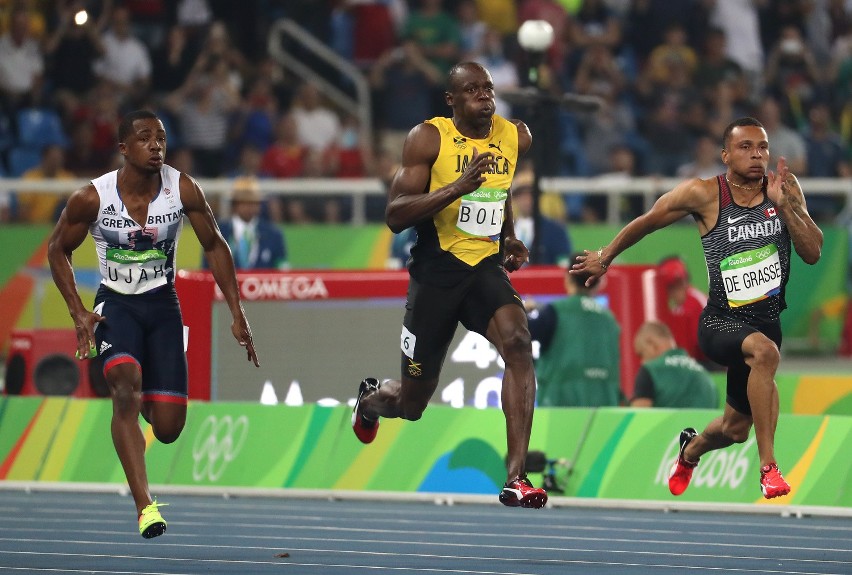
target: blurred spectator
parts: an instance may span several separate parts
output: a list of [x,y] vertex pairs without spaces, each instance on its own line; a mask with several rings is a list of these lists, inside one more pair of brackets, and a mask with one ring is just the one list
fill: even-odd
[[805,143],[803,138],[797,131],[783,123],[780,106],[776,99],[767,95],[761,102],[758,111],[757,119],[763,124],[771,145],[770,150],[771,157],[776,159],[782,156],[786,158],[790,171],[795,174],[807,175],[807,156]]
[[458,20],[452,15],[444,11],[442,0],[419,0],[417,9],[410,14],[403,33],[403,38],[414,42],[429,61],[443,74],[447,73],[453,64],[457,62],[461,53],[461,33]]
[[485,66],[491,74],[495,90],[495,113],[507,118],[512,118],[512,107],[499,95],[505,90],[511,90],[517,88],[520,84],[517,67],[514,62],[505,56],[502,38],[496,30],[487,27],[484,34],[481,53],[471,55],[471,59]]
[[110,158],[110,160],[105,160],[108,164],[117,152],[117,130],[120,119],[119,104],[120,94],[107,82],[98,82],[88,93],[85,99],[79,102],[77,107],[67,113],[70,117],[69,121],[73,124],[83,123],[89,127],[91,132],[91,139],[92,155],[96,158]]
[[112,12],[110,29],[102,36],[102,42],[104,49],[103,57],[95,62],[94,71],[99,78],[110,83],[125,96],[134,96],[145,93],[149,85],[151,73],[151,62],[147,47],[137,38],[133,34],[130,11],[126,8],[118,5]]
[[698,64],[698,57],[692,47],[687,44],[686,30],[680,23],[674,23],[669,25],[664,34],[663,42],[652,50],[645,67],[645,72],[652,83],[657,84],[664,83],[668,80],[673,69],[681,68],[685,70],[689,78],[691,78]]
[[708,179],[726,172],[726,168],[721,159],[721,148],[713,137],[708,134],[704,134],[699,137],[696,142],[694,148],[694,155],[692,160],[678,167],[675,175],[680,178],[693,178]]
[[309,149],[323,154],[340,136],[340,120],[337,114],[323,102],[318,87],[313,82],[307,82],[301,85],[293,102],[290,112],[295,122],[299,143]]
[[261,171],[268,176],[275,178],[290,178],[302,176],[304,169],[304,160],[308,149],[299,141],[296,121],[290,113],[279,118],[275,127],[275,138],[270,146],[264,152],[261,163]]
[[196,174],[201,177],[216,177],[222,174],[225,168],[225,152],[228,141],[229,120],[240,101],[239,93],[232,76],[232,70],[227,60],[209,51],[204,51],[200,56],[193,70],[183,85],[164,100],[167,109],[176,116],[179,124],[182,144],[192,150]]
[[539,237],[537,254],[534,252],[535,240],[535,225],[533,219],[533,193],[534,175],[530,170],[515,174],[511,187],[512,201],[512,209],[514,217],[514,226],[516,237],[521,240],[530,252],[530,264],[557,265],[568,267],[569,262],[568,258],[571,252],[571,243],[564,224],[539,214]]
[[361,178],[367,176],[372,162],[372,150],[370,144],[365,137],[358,118],[353,114],[348,114],[343,118],[339,138],[326,150],[326,162],[329,172],[333,177],[344,178]]
[[607,0],[581,0],[579,8],[568,24],[568,33],[569,41],[576,47],[583,51],[592,46],[604,46],[613,52],[618,52],[622,42],[622,22],[608,5]]
[[45,16],[42,9],[44,3],[39,0],[4,0],[0,5],[0,33],[4,33],[12,28],[13,14],[20,9],[27,13],[29,35],[37,41],[40,42],[44,39],[47,27]]
[[44,45],[45,55],[48,59],[48,65],[50,84],[56,100],[61,101],[69,97],[72,102],[59,105],[65,109],[73,108],[78,100],[82,98],[94,83],[95,77],[93,67],[94,62],[106,52],[101,39],[102,29],[106,23],[108,15],[105,11],[100,19],[89,17],[85,22],[79,23],[75,22],[75,15],[85,8],[85,2],[77,0],[57,7],[57,23]]
[[804,42],[800,29],[792,24],[783,28],[780,36],[771,49],[766,64],[764,80],[767,94],[775,97],[779,102],[783,102],[790,118],[799,126],[804,125],[806,120],[803,116],[803,110],[807,109],[815,99],[822,95],[824,80],[811,50]]
[[70,144],[65,155],[65,167],[79,178],[93,178],[106,172],[111,158],[111,153],[99,153],[94,146],[94,129],[91,123],[85,122],[74,122],[71,128],[70,137]]
[[401,159],[403,144],[412,126],[416,126],[431,115],[432,106],[431,95],[433,91],[443,86],[443,74],[425,58],[421,50],[412,42],[404,42],[401,46],[383,54],[370,70],[370,83],[377,95],[373,98],[379,112],[380,145],[397,160]]
[[693,76],[696,88],[704,100],[711,101],[717,85],[723,82],[734,83],[746,83],[745,87],[747,95],[747,82],[741,66],[727,55],[727,39],[723,30],[713,27],[708,30],[705,37],[701,52],[699,53],[697,65]]
[[383,0],[362,1],[355,2],[346,2],[352,18],[352,49],[354,62],[360,66],[369,67],[386,51],[392,49],[396,42],[396,30],[391,3]]
[[[240,178],[234,181],[231,199],[231,218],[221,222],[219,227],[233,254],[235,267],[242,270],[253,269],[288,269],[287,252],[283,234],[277,226],[260,216],[262,199],[256,179]],[[204,269],[209,268],[206,259],[203,263]]]
[[35,106],[40,102],[44,69],[44,59],[38,41],[30,35],[30,13],[24,8],[14,8],[11,13],[9,30],[0,37],[0,107],[13,118],[13,112],[21,108]]
[[460,52],[459,61],[471,61],[476,55],[482,53],[484,49],[485,34],[488,29],[488,25],[481,20],[478,7],[475,0],[460,0],[456,8],[456,16],[459,24],[460,34]]
[[645,322],[638,329],[634,338],[634,349],[641,359],[642,364],[635,378],[634,393],[630,403],[630,407],[687,408],[717,408],[719,404],[719,394],[707,370],[677,345],[667,325],[657,322]]
[[[527,309],[531,337],[541,345],[535,367],[537,383],[537,406],[571,406],[584,407],[617,406],[621,403],[619,341],[620,327],[612,312],[595,297],[599,285],[596,279],[590,288],[584,285],[590,276],[586,274],[570,274],[566,271],[565,285],[567,296],[538,309],[537,303],[529,299],[524,303]],[[569,260],[573,262],[578,254],[573,254]]]
[[[808,116],[809,123],[804,138],[807,156],[808,177],[823,178],[852,178],[852,170],[850,166],[849,147],[845,145],[839,133],[834,130],[829,106],[825,103],[819,102],[811,106]],[[809,194],[808,199],[808,210],[816,221],[831,221],[840,213],[844,203],[842,196],[832,196]]]
[[711,25],[724,31],[726,40],[726,50],[728,57],[739,65],[746,74],[753,95],[760,89],[765,60],[763,48],[761,41],[758,8],[764,0],[726,0],[712,2],[709,21]]
[[[624,186],[634,177],[638,175],[638,170],[636,154],[632,148],[623,142],[612,140],[609,150],[609,165],[606,171],[598,175],[597,180],[605,182],[606,187],[610,189]],[[617,202],[618,199],[598,194],[585,198],[581,220],[586,223],[597,223],[605,220],[608,212],[607,206],[610,201]],[[631,214],[637,211],[641,214],[642,208],[642,198],[625,198],[625,205],[618,207],[618,212],[628,209]],[[633,204],[632,210],[628,204]]]
[[583,53],[573,80],[574,90],[579,94],[600,96],[620,101],[621,96],[627,85],[627,78],[610,48],[602,44],[595,44],[588,47]]
[[707,302],[707,296],[691,285],[686,263],[678,256],[673,255],[662,259],[656,269],[659,279],[664,287],[667,300],[666,305],[668,312],[665,322],[672,332],[677,345],[692,357],[701,362],[708,362],[698,343],[698,331],[699,319]]
[[484,21],[490,28],[494,29],[502,36],[508,36],[516,33],[518,27],[517,10],[517,5],[516,0],[476,0],[480,19]]
[[668,176],[674,176],[678,167],[689,159],[689,152],[692,142],[691,136],[687,126],[682,122],[679,98],[675,96],[666,96],[659,101],[642,129],[642,133],[650,145],[650,153],[648,158],[647,173]]
[[[66,193],[58,192],[37,191],[21,192],[16,193],[17,205],[17,221],[29,223],[50,223],[55,222],[71,190]],[[57,145],[48,145],[42,149],[40,164],[24,172],[20,178],[27,180],[69,180],[74,179],[75,175],[64,168],[64,149]]]
[[267,149],[274,140],[274,132],[279,114],[278,102],[273,91],[272,83],[266,78],[256,77],[251,83],[247,93],[241,100],[239,108],[231,122],[232,141],[232,152],[238,153],[239,149],[247,145],[263,150]]
[[190,73],[197,58],[197,51],[190,45],[184,28],[179,25],[172,25],[169,30],[164,41],[152,54],[152,88],[154,93],[159,96],[165,96],[179,88]]

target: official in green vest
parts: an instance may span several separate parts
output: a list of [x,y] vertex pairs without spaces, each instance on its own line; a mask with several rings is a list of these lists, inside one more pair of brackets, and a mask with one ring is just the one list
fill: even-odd
[[[620,364],[619,345],[620,327],[613,313],[596,296],[598,289],[597,280],[590,288],[584,285],[589,276],[582,274],[568,274],[566,269],[565,287],[568,296],[537,310],[533,301],[528,306],[528,323],[532,338],[539,343],[539,355],[536,360],[537,406],[574,406],[591,407],[620,405],[623,395],[620,388]],[[575,261],[575,253],[568,261]]]
[[630,403],[631,407],[704,408],[718,409],[719,405],[719,396],[716,387],[706,369],[683,349],[677,346],[671,330],[665,324],[653,321],[642,323],[634,338],[634,349],[643,362],[635,380],[634,394]]

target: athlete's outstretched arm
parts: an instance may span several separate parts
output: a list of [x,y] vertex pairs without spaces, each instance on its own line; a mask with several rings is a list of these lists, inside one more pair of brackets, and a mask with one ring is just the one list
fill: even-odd
[[241,304],[233,259],[229,246],[222,236],[210,207],[199,185],[191,178],[185,174],[180,175],[180,192],[184,210],[202,247],[211,272],[224,297],[231,312],[233,320],[231,328],[235,339],[246,348],[248,360],[259,366],[259,362],[254,347],[251,330]]
[[571,266],[569,273],[585,272],[591,274],[585,285],[590,287],[595,279],[605,274],[610,263],[621,253],[649,234],[673,223],[692,213],[696,213],[700,215],[708,197],[706,182],[699,179],[691,179],[680,183],[675,188],[661,196],[648,212],[634,219],[623,228],[608,245],[596,250],[584,250],[585,256],[578,256],[578,261]]
[[767,194],[777,207],[783,220],[787,227],[795,250],[804,262],[813,265],[820,259],[823,242],[823,233],[808,213],[803,192],[797,178],[789,170],[785,158],[781,157],[777,166],[777,173],[768,172]]
[[103,317],[86,309],[78,293],[72,265],[72,253],[85,239],[91,222],[97,218],[100,205],[99,195],[93,185],[88,185],[72,194],[62,212],[49,240],[47,256],[53,280],[65,301],[74,324],[77,338],[77,358],[87,359],[90,348],[94,346],[94,327]]
[[465,194],[475,191],[485,180],[483,173],[495,167],[494,155],[488,152],[479,154],[474,147],[471,160],[459,178],[454,182],[428,194],[432,164],[437,159],[440,148],[440,135],[437,128],[430,124],[422,123],[412,129],[405,141],[401,166],[393,178],[386,210],[386,223],[393,232],[398,233],[437,213]]

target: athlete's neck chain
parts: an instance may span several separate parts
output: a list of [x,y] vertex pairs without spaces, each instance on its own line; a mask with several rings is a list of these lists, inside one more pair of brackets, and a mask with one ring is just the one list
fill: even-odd
[[725,176],[726,182],[730,185],[748,191],[752,191],[756,192],[749,198],[744,207],[750,207],[751,202],[762,192],[763,182],[761,181],[757,186],[751,187],[746,186],[734,183],[730,181],[726,174]]
[[762,180],[757,186],[750,187],[735,183],[730,181],[726,174],[725,178],[728,184],[743,190],[751,191],[760,190],[763,184]]

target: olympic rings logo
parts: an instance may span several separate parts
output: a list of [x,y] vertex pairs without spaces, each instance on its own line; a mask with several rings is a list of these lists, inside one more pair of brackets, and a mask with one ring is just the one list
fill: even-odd
[[245,443],[248,435],[249,424],[247,416],[243,415],[234,420],[228,415],[218,418],[214,415],[209,415],[202,424],[195,438],[193,446],[193,479],[197,482],[204,480],[215,482],[220,478],[228,464],[237,457]]

